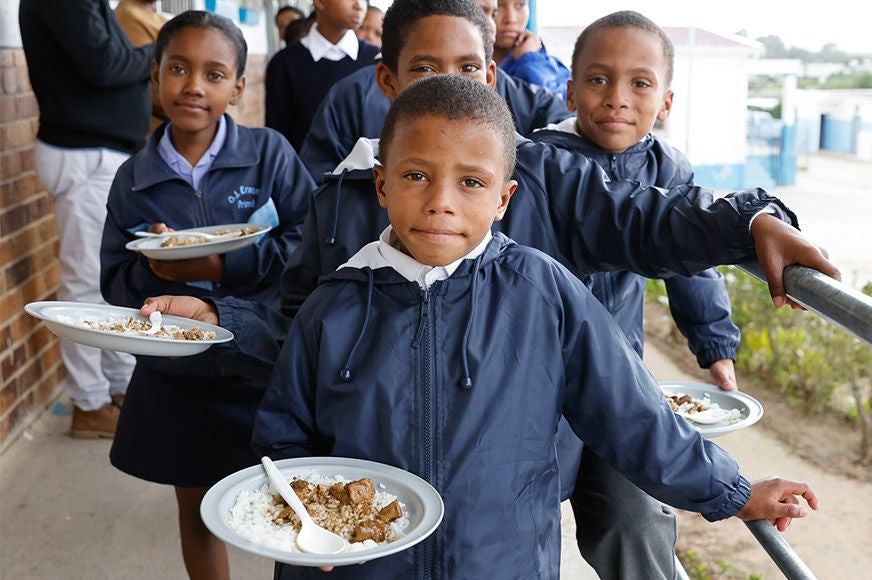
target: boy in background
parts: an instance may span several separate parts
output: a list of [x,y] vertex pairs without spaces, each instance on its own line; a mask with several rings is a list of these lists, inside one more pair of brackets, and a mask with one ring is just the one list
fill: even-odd
[[[377,197],[391,224],[334,273],[325,276],[296,316],[259,410],[252,440],[257,452],[278,458],[332,455],[380,461],[415,473],[439,490],[445,502],[445,520],[430,538],[408,550],[367,563],[333,570],[330,578],[557,578],[560,558],[560,492],[554,437],[562,414],[583,441],[648,492],[680,508],[699,512],[712,522],[736,515],[743,519],[775,518],[780,529],[807,512],[794,495],[802,495],[815,510],[818,500],[806,484],[777,479],[748,483],[731,457],[672,412],[654,380],[608,314],[579,279],[553,259],[491,231],[492,223],[502,220],[518,182],[512,180],[516,150],[513,123],[504,101],[482,84],[456,75],[438,75],[415,82],[395,99],[382,132],[379,166],[375,168]],[[321,573],[278,563],[275,578],[311,578]]]
[[306,18],[305,12],[294,6],[286,5],[278,9],[275,16],[275,22],[278,32],[279,39],[284,39],[286,29],[291,23]]
[[312,117],[329,89],[340,79],[360,68],[374,63],[380,49],[358,39],[353,32],[363,21],[366,9],[365,0],[315,0],[316,21],[305,37],[281,50],[271,59],[267,67],[265,79],[265,125],[281,132],[298,152],[312,122]]
[[[299,155],[315,180],[320,181],[325,174],[331,172],[351,151],[359,138],[378,138],[391,101],[383,95],[376,81],[376,66],[370,66],[359,70],[340,81],[330,90],[316,113]],[[563,100],[552,91],[511,76],[497,67],[495,91],[505,99],[513,116],[518,133],[527,137],[535,130],[560,121],[571,116]],[[497,0],[476,0],[478,5],[484,13],[489,29],[491,47],[496,34],[496,24],[494,17],[497,11]],[[442,66],[432,71],[463,73],[460,69],[452,71]],[[438,63],[427,63],[431,66]]]
[[382,43],[384,13],[381,9],[370,4],[367,9],[366,15],[361,25],[355,32],[358,38],[380,48]]
[[[580,35],[573,50],[572,77],[567,84],[567,105],[577,116],[534,133],[531,138],[582,154],[598,163],[612,180],[637,180],[644,186],[668,188],[693,184],[693,169],[684,155],[650,133],[656,122],[666,120],[674,98],[670,87],[675,49],[661,27],[635,11],[620,11],[604,17],[589,25]],[[593,564],[601,577],[644,578],[672,577],[676,531],[675,515],[666,509],[662,517],[650,518],[656,529],[635,526],[640,509],[653,500],[605,464],[587,456],[587,447],[578,483],[579,492],[571,498],[575,514],[598,533],[578,532],[579,544],[607,541],[619,531],[625,544],[632,541],[634,556],[629,562],[613,551],[584,546],[581,552],[603,556]],[[713,383],[728,391],[736,389],[734,362],[740,334],[730,317],[731,307],[722,275],[714,267],[692,277],[676,276],[665,279],[672,316],[702,368],[710,369]],[[643,349],[643,314],[645,278],[629,271],[593,272],[589,287],[622,328],[640,357]],[[651,533],[662,540],[652,543]],[[627,501],[611,501],[618,495]],[[656,514],[656,505],[647,507]],[[608,512],[609,517],[594,517]],[[651,567],[639,566],[650,561]]]

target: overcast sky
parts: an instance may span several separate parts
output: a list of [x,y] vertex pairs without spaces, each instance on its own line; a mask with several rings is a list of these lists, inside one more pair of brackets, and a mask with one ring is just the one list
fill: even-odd
[[657,2],[638,0],[622,0],[606,7],[588,0],[538,0],[539,26],[575,24],[584,25],[608,13],[621,10],[636,10],[662,26],[695,26],[719,33],[734,33],[744,28],[752,39],[769,35],[779,36],[787,47],[795,46],[817,52],[827,43],[833,43],[843,51],[867,53],[872,54],[872,35],[869,31],[868,9],[859,9],[867,0],[829,0],[811,5],[794,1],[774,0],[731,0],[716,2],[701,0],[694,2],[669,0]]
[[[656,2],[641,0],[624,0],[605,7],[590,0],[537,0],[540,26],[573,25],[583,26],[608,13],[620,10],[636,10],[663,26],[695,26],[719,33],[734,33],[744,28],[752,39],[769,35],[778,35],[787,47],[795,46],[816,52],[830,41],[843,51],[872,54],[872,35],[869,31],[868,9],[860,8],[869,0],[826,0],[809,7],[802,2],[781,0],[722,0],[718,2],[707,0],[663,0]],[[391,0],[371,0],[373,4],[385,8],[390,5]]]

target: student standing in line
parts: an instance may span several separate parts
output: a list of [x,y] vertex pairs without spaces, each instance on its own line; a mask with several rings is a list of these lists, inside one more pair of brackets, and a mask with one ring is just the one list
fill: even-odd
[[275,459],[331,455],[378,461],[413,472],[435,487],[444,498],[445,518],[432,535],[412,548],[356,566],[339,567],[328,573],[277,562],[274,578],[284,580],[305,578],[366,579],[399,578],[558,578],[560,564],[560,489],[553,437],[563,416],[579,436],[617,469],[662,500],[715,521],[734,516],[744,520],[774,518],[780,530],[808,512],[797,496],[817,510],[818,500],[808,484],[775,478],[748,483],[732,457],[672,412],[654,380],[609,315],[578,278],[552,258],[490,230],[493,223],[502,219],[518,184],[512,179],[516,150],[513,123],[504,101],[482,84],[457,75],[438,75],[414,82],[394,100],[381,136],[380,163],[375,169],[377,198],[391,221],[377,240],[366,245],[320,284],[303,305],[293,323],[257,415],[253,438],[256,451]]
[[[147,296],[169,292],[201,297],[241,296],[268,307],[278,308],[277,278],[300,238],[300,225],[313,184],[293,149],[281,135],[268,128],[238,126],[225,110],[243,95],[247,49],[242,32],[228,19],[210,12],[188,11],[170,20],[159,32],[152,77],[170,121],[156,129],[145,148],[121,166],[109,196],[107,220],[103,230],[101,288],[106,299],[113,304],[138,307]],[[176,360],[138,355],[110,455],[113,466],[143,480],[174,486],[177,504],[182,552],[190,578],[216,580],[230,578],[225,544],[213,536],[200,519],[199,504],[209,487],[225,476],[259,461],[249,447],[254,413],[262,395],[265,381],[240,376],[209,352]],[[225,254],[178,261],[148,259],[125,248],[139,230],[162,231],[236,223],[266,224],[273,227],[253,245]]]
[[[391,101],[385,97],[379,88],[375,76],[376,66],[370,66],[359,70],[340,81],[330,90],[316,113],[300,153],[301,158],[315,180],[320,181],[326,173],[333,171],[350,152],[359,138],[378,138]],[[534,130],[565,119],[571,116],[563,100],[550,90],[508,75],[497,67],[495,91],[506,100],[515,121],[516,129],[522,136],[530,136]],[[497,0],[476,0],[483,11],[491,32],[491,45],[496,34],[496,24],[494,17],[497,11]],[[450,72],[443,67],[439,67],[438,72]]]
[[305,13],[297,7],[286,5],[278,9],[275,16],[275,23],[277,27],[279,39],[284,39],[286,29],[291,23],[302,19],[306,19]]
[[361,25],[355,32],[358,38],[380,48],[381,47],[383,30],[383,20],[384,14],[381,9],[373,5],[369,5],[367,9],[366,15]]
[[[106,200],[117,169],[131,154],[142,148],[149,126],[150,101],[148,81],[154,50],[153,44],[134,49],[106,0],[51,1],[43,0],[22,0],[19,5],[19,23],[30,80],[39,108],[39,124],[34,153],[35,172],[53,200],[58,231],[60,276],[58,299],[77,302],[103,303],[99,286],[100,264],[99,236],[106,214]],[[131,355],[83,346],[61,338],[59,350],[68,375],[64,386],[74,406],[70,435],[83,438],[113,437],[134,361]]]
[[[778,212],[778,202],[763,192],[746,192],[708,206],[705,192],[696,188],[685,198],[680,191],[641,190],[637,184],[626,182],[607,183],[600,169],[583,156],[522,139],[517,142],[518,165],[514,177],[521,185],[505,217],[494,226],[519,241],[546,251],[581,275],[620,264],[649,273],[685,268],[695,250],[709,247],[708,260],[748,260],[754,253],[746,221],[765,208]],[[489,58],[490,33],[479,9],[470,2],[397,0],[386,15],[384,57],[378,83],[388,98],[394,98],[417,79],[451,69],[492,87],[495,68]],[[379,142],[362,139],[359,156],[354,156],[315,193],[304,227],[303,240],[282,278],[284,312],[292,315],[316,285],[319,276],[332,272],[369,241],[375,240],[387,224],[387,216],[376,202],[372,173]],[[162,296],[142,310],[144,314],[156,305],[176,313],[223,324],[237,334],[233,354],[269,373],[287,328],[287,319],[249,302],[228,298],[200,302]],[[772,216],[756,215],[755,230],[761,250],[775,249],[765,239],[771,233],[792,245],[795,231],[775,223],[772,231],[761,233]],[[803,241],[809,251],[803,258],[835,274],[835,270]],[[578,469],[568,459],[561,469],[572,481]],[[646,512],[639,511],[636,526],[644,529]],[[572,490],[571,480],[564,485],[566,498]]]
[[[672,105],[673,44],[659,26],[637,12],[626,11],[610,14],[589,25],[577,39],[572,62],[572,76],[567,85],[567,105],[577,116],[534,133],[531,138],[579,153],[598,163],[612,180],[637,180],[641,185],[669,188],[693,184],[693,170],[685,155],[650,133],[656,122],[666,120]],[[576,539],[601,578],[646,579],[675,576],[674,547],[677,540],[677,525],[674,513],[664,507],[660,516],[660,504],[595,456],[586,446],[571,504],[580,524]],[[672,315],[702,368],[710,368],[713,383],[727,390],[736,390],[734,362],[741,332],[731,321],[731,307],[722,276],[714,267],[691,277],[676,276],[665,279]],[[618,323],[640,357],[643,349],[643,310],[646,279],[630,271],[593,272],[589,287]],[[639,512],[652,513],[645,526],[637,526]],[[607,547],[619,534],[621,550]]]
[[315,0],[316,21],[306,36],[275,54],[268,64],[265,79],[265,125],[282,133],[298,152],[311,124],[313,115],[328,91],[337,81],[360,68],[374,63],[379,52],[379,48],[359,40],[353,32],[362,23],[366,9],[365,0]]

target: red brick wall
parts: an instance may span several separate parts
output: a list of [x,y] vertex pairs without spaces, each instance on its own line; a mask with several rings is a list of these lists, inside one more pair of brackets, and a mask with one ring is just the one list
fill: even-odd
[[[25,58],[22,49],[0,48],[0,451],[13,441],[61,391],[65,370],[61,361],[56,337],[42,324],[24,312],[23,306],[31,301],[56,299],[59,271],[56,259],[58,243],[52,201],[35,175],[33,159],[34,140],[38,125],[38,108],[28,80]],[[256,126],[263,124],[264,114],[263,78],[266,64],[266,56],[252,55],[247,66],[247,85],[241,102],[229,112],[242,124]]]
[[38,124],[37,105],[29,84],[23,51],[19,49],[0,49],[0,354],[0,449],[24,429],[59,391],[66,372],[61,362],[56,338],[42,325],[23,311],[23,306],[30,301],[54,299],[58,281],[58,267],[56,262],[57,240],[52,201],[34,174],[33,159],[34,139]]

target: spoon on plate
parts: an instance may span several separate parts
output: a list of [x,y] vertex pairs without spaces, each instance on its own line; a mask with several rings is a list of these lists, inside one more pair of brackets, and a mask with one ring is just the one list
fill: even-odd
[[311,517],[300,499],[272,461],[268,456],[263,456],[261,460],[264,468],[270,480],[282,497],[294,511],[302,522],[302,527],[296,538],[297,545],[302,551],[317,554],[335,554],[344,550],[348,544],[344,538],[319,526]]
[[144,332],[145,334],[152,335],[157,334],[161,330],[162,322],[162,315],[160,311],[153,311],[149,316],[149,320],[151,324],[150,328]]

